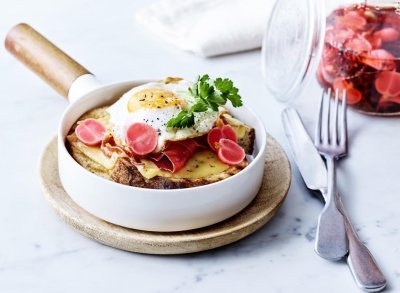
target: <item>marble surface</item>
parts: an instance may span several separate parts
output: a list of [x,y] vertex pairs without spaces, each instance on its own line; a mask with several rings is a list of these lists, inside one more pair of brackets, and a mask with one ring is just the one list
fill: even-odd
[[[345,263],[332,263],[319,258],[313,250],[316,221],[322,205],[308,193],[293,162],[293,181],[287,199],[276,217],[258,232],[239,242],[213,251],[181,256],[152,256],[130,253],[110,248],[85,238],[65,225],[46,204],[39,188],[37,172],[38,159],[44,146],[55,133],[58,121],[67,105],[66,101],[9,55],[0,47],[0,93],[1,138],[0,151],[2,155],[0,222],[1,231],[0,254],[0,292],[272,292],[358,292]],[[193,80],[199,73],[231,77],[239,87],[246,102],[262,116],[268,131],[288,150],[288,145],[281,126],[280,111],[285,107],[268,95],[262,84],[260,69],[260,51],[255,51],[209,59],[203,59],[175,49],[161,42],[135,24],[134,12],[150,1],[104,1],[85,0],[81,1],[20,1],[1,1],[0,18],[0,37],[4,39],[6,32],[15,24],[22,21],[31,24],[106,82],[139,78],[159,78],[170,75],[180,75]],[[349,116],[350,132],[350,156],[340,162],[339,189],[356,227],[382,267],[389,281],[388,292],[400,292],[400,232],[399,192],[400,150],[400,119],[371,118],[352,112]],[[308,89],[293,105],[300,111],[309,130],[313,128],[319,88]]]

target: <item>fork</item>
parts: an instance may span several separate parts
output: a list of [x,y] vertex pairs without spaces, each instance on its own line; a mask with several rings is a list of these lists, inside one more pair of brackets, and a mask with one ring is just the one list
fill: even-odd
[[[318,255],[329,260],[338,260],[344,257],[348,252],[348,243],[346,235],[345,224],[343,216],[337,208],[339,197],[336,186],[336,161],[347,154],[347,119],[346,90],[343,91],[341,101],[340,130],[339,127],[339,91],[335,90],[334,108],[332,114],[331,107],[331,88],[323,92],[322,95],[314,143],[319,152],[326,160],[328,175],[327,196],[325,206],[319,216],[316,237],[315,250]],[[324,105],[326,109],[324,112]]]

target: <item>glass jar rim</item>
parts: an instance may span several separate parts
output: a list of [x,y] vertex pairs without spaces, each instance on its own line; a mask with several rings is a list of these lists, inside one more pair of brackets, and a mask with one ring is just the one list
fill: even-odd
[[[324,1],[318,0],[276,0],[269,18],[263,41],[261,58],[262,66],[262,71],[264,83],[270,93],[276,97],[279,101],[286,102],[298,96],[309,80],[311,75],[310,72],[316,72],[319,59],[322,53],[323,39],[325,28],[325,8]],[[305,27],[300,27],[303,31],[298,30],[301,23]],[[283,34],[277,35],[283,27]],[[289,22],[284,22],[289,19]]]

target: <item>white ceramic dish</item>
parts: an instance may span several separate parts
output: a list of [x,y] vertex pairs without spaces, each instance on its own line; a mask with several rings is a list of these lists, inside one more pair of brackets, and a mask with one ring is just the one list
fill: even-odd
[[[267,142],[265,129],[260,119],[250,109],[245,106],[238,108],[229,108],[232,114],[244,122],[255,128],[256,136],[253,158],[249,166],[234,176],[218,182],[202,186],[184,189],[160,190],[140,188],[123,185],[102,178],[90,172],[77,163],[68,152],[65,146],[65,138],[74,122],[84,113],[91,109],[101,106],[110,104],[131,88],[147,81],[132,81],[103,85],[98,82],[95,77],[86,70],[75,70],[79,65],[59,50],[55,52],[48,47],[55,46],[39,35],[43,39],[38,40],[38,33],[25,25],[20,25],[13,28],[6,41],[7,48],[18,58],[39,74],[61,93],[66,93],[71,103],[63,115],[58,130],[58,146],[59,172],[62,184],[73,200],[84,209],[96,216],[109,222],[122,226],[141,230],[165,232],[194,229],[210,225],[219,222],[232,216],[247,206],[253,199],[257,193],[262,183]],[[56,75],[62,69],[67,72],[74,70],[71,74],[76,76],[70,82],[66,82],[65,76]],[[55,66],[57,70],[39,71],[34,67],[33,63],[51,66]],[[29,42],[41,42],[41,46],[34,46],[34,50],[25,43]],[[46,60],[40,60],[45,55],[50,55]],[[54,63],[49,65],[48,58]],[[69,62],[65,63],[65,58],[69,58]],[[34,39],[30,36],[35,33]],[[16,51],[15,46],[20,47]]]

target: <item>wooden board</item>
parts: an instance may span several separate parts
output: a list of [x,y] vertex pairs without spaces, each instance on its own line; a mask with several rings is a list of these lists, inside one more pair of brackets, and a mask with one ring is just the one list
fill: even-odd
[[246,208],[236,215],[222,222],[203,228],[189,231],[168,233],[149,232],[125,228],[104,221],[92,215],[77,205],[68,195],[63,188],[58,173],[57,148],[57,139],[55,138],[45,147],[40,162],[40,175],[41,185],[45,198],[58,215],[70,226],[83,235],[103,244],[120,249],[134,252],[152,254],[181,254],[197,252],[216,248],[234,242],[247,236],[260,228],[274,216],[286,197],[291,181],[291,170],[286,154],[279,144],[269,135],[268,140],[264,179],[263,184],[257,196]]

